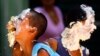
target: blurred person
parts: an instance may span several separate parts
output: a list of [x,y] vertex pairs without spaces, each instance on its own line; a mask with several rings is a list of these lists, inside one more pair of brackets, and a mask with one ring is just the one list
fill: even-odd
[[[43,41],[42,42],[50,38],[53,38],[57,40],[59,44],[58,45],[57,52],[62,56],[66,55],[65,51],[61,43],[61,33],[64,29],[63,15],[59,7],[55,5],[57,1],[58,0],[40,0],[38,1],[42,3],[40,3],[41,5],[42,6],[35,7],[34,10],[40,13],[41,13],[46,17],[47,21],[47,28],[45,32],[41,37],[40,35],[39,41]],[[62,50],[62,51],[61,52],[61,50]]]
[[[53,38],[57,40],[59,44],[58,43],[59,48],[58,46],[57,51],[61,56],[64,56],[66,54],[64,48],[63,49],[60,39],[61,41],[61,33],[64,29],[64,25],[62,12],[61,11],[59,7],[55,5],[55,2],[58,0],[39,0],[37,1],[41,3],[39,4],[43,4],[42,5],[34,8],[34,10],[38,12],[43,14],[46,18],[47,20],[47,28],[44,34],[41,36],[40,37],[38,40],[42,42],[50,38]],[[63,51],[60,51],[61,50]]]
[[95,12],[92,7],[84,4],[80,4],[82,5],[78,6],[73,9],[69,11],[69,14],[68,12],[66,19],[67,17],[66,22],[66,26],[67,26],[63,32],[62,31],[61,37],[62,35],[62,41],[61,39],[64,48],[66,49],[67,53],[68,54],[64,56],[70,55],[68,56],[89,56],[89,50],[83,46],[81,45],[80,44],[80,39],[81,41],[85,41],[89,39],[90,39],[90,37],[93,32],[96,28],[96,25],[94,24],[95,22]]
[[43,41],[49,38],[60,38],[60,35],[62,31],[64,28],[63,19],[61,11],[62,10],[58,9],[60,8],[54,5],[55,1],[56,0],[39,0],[42,4],[42,6],[34,8],[34,10],[40,13],[41,13],[46,17],[47,21],[47,28],[45,32],[39,39],[41,41]]

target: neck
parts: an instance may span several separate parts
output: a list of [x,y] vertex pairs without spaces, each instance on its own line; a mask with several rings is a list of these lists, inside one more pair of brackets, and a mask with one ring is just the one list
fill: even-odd
[[53,6],[44,6],[44,8],[47,12],[50,11],[54,10]]
[[82,56],[81,50],[79,48],[78,50],[70,51],[68,51],[70,56]]
[[31,56],[32,50],[32,46],[33,48],[34,43],[30,42],[26,41],[28,42],[22,42],[24,43],[20,44],[20,46],[25,55],[23,56]]
[[26,52],[28,56],[31,56],[32,51],[32,47],[33,47],[32,43],[27,43],[27,44],[24,49],[25,50],[25,54]]
[[67,43],[67,47],[65,48],[68,48],[70,51],[77,50],[80,48],[79,40],[75,39],[74,40],[72,39],[69,40],[71,41],[67,40],[65,41],[70,41]]

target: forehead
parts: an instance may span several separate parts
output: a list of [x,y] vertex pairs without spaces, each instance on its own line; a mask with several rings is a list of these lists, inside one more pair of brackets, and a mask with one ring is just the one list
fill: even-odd
[[30,13],[30,9],[28,8],[24,10],[20,13],[20,14],[14,17],[14,21],[17,22],[21,21],[22,20],[26,17],[26,15]]
[[95,20],[95,14],[93,10],[91,8],[91,11],[87,11],[86,14],[87,21],[88,20],[94,22]]
[[88,6],[84,4],[83,4],[80,6],[83,11],[85,11],[86,15],[86,19],[87,17],[86,21],[90,22],[90,21],[94,22],[95,20],[95,12],[92,8],[91,6]]
[[95,16],[93,15],[88,15],[86,21],[89,22],[95,22]]

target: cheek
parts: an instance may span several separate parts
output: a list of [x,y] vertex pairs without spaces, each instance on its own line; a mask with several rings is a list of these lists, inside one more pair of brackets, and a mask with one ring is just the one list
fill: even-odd
[[90,32],[91,28],[91,25],[85,25],[83,28],[85,33],[88,32]]
[[21,31],[22,30],[19,24],[18,26],[17,24],[16,29],[16,35],[18,35]]
[[90,33],[91,32],[92,33],[96,28],[97,27],[93,24],[91,24],[85,28],[88,28],[86,29],[88,33],[89,32]]
[[94,24],[91,24],[89,21],[85,23],[83,27],[86,32],[90,33],[92,30],[93,32]]

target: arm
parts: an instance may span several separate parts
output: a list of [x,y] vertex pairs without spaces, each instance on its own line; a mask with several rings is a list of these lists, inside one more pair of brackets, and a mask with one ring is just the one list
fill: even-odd
[[55,51],[57,50],[57,44],[58,46],[57,40],[53,38],[49,38],[47,41],[49,46]]
[[49,56],[48,52],[46,50],[42,49],[40,49],[38,53],[38,56]]

